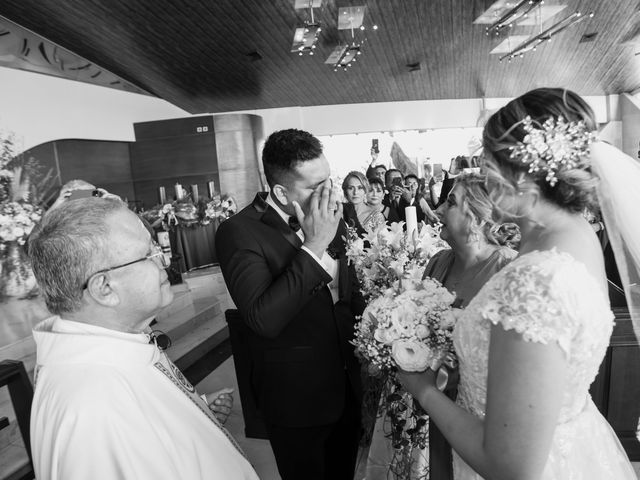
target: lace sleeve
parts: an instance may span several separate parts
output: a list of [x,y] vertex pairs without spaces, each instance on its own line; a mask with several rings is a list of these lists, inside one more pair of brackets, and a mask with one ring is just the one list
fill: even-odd
[[481,315],[495,325],[500,324],[506,330],[514,330],[523,336],[524,340],[547,344],[556,341],[568,357],[571,352],[571,343],[579,325],[580,311],[579,299],[575,294],[577,273],[568,266],[550,262],[506,266],[489,293],[489,298],[481,308]]

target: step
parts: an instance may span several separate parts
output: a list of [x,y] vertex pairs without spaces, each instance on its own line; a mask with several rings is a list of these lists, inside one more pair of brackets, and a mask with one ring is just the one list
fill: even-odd
[[14,442],[6,445],[2,448],[0,448],[0,480],[11,478],[23,478],[19,473],[20,472],[24,473],[31,470],[26,450],[20,436],[20,438]]
[[180,339],[222,312],[220,302],[215,298],[208,298],[206,299],[192,299],[192,303],[168,317],[164,318],[157,318],[157,323],[153,325],[153,329],[160,330],[167,334],[171,339],[173,343]]
[[184,370],[195,363],[198,360],[229,337],[229,335],[224,313],[220,311],[219,304],[208,308],[200,314],[207,317],[205,321],[181,337],[172,338],[172,345],[167,351],[169,358],[177,365],[180,370]]

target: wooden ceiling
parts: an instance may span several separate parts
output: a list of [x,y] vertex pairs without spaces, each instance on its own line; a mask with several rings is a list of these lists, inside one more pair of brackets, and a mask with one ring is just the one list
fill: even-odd
[[[585,95],[629,92],[640,88],[640,21],[638,0],[546,0],[547,4],[568,4],[557,19],[576,10],[595,15],[553,37],[552,41],[509,64],[488,53],[500,42],[485,35],[484,26],[472,24],[493,2],[480,0],[327,0],[313,12],[323,26],[315,56],[302,56],[290,52],[294,30],[309,18],[308,10],[294,10],[294,0],[1,0],[0,14],[115,74],[121,78],[194,114],[278,107],[415,100],[511,97],[540,86],[565,86]],[[350,32],[337,29],[338,7],[365,4],[366,42],[358,62],[346,71],[335,71],[324,62],[338,42],[347,42]],[[580,42],[583,35],[598,32],[591,42]],[[530,32],[534,27],[519,27],[514,33]],[[420,69],[413,71],[406,65],[419,63]]]

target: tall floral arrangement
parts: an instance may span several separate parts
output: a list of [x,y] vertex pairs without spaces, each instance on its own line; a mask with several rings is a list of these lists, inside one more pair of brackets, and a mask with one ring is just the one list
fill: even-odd
[[350,234],[347,253],[357,272],[363,293],[369,303],[355,327],[354,345],[356,354],[365,368],[369,378],[363,413],[366,422],[376,416],[393,448],[393,455],[390,459],[389,473],[397,478],[427,478],[428,460],[424,452],[428,441],[428,422],[425,412],[396,382],[393,373],[398,368],[408,371],[423,371],[430,367],[435,368],[452,350],[452,333],[456,318],[452,305],[456,297],[435,280],[422,278],[426,263],[437,252],[449,246],[439,238],[439,229],[423,224],[410,236],[405,233],[403,223],[397,223],[383,226],[361,238]]
[[18,152],[17,143],[14,133],[0,132],[0,299],[27,296],[35,291],[35,281],[24,247],[31,230],[42,219],[44,195],[48,193],[48,184],[51,176],[50,172],[42,176],[41,167],[33,158],[26,158]]

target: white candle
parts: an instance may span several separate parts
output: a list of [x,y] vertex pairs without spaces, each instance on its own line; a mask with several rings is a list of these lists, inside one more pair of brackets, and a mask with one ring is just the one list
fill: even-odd
[[215,194],[215,186],[214,181],[210,181],[207,183],[208,191],[208,195],[210,199],[214,199],[213,198]]
[[169,234],[167,231],[157,232],[158,243],[168,263],[170,263],[172,255]]
[[192,184],[191,187],[192,196],[192,200],[194,203],[197,202],[199,196],[198,191],[198,185],[196,184]]
[[180,200],[183,198],[184,194],[181,184],[177,183],[176,183],[174,188],[175,190],[176,199],[179,200]]
[[166,195],[165,188],[164,186],[160,186],[159,189],[159,200],[161,205],[167,204],[166,203]]
[[409,239],[412,239],[414,233],[417,229],[417,214],[415,206],[409,206],[405,208],[406,227],[406,231]]

